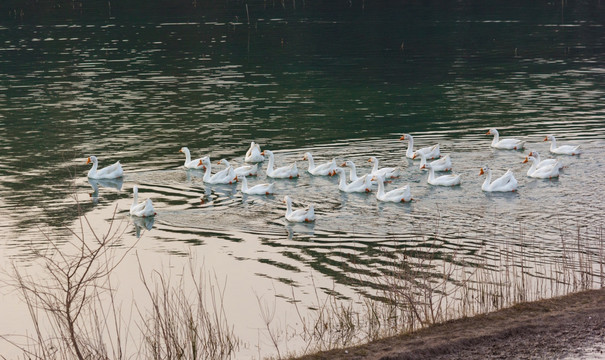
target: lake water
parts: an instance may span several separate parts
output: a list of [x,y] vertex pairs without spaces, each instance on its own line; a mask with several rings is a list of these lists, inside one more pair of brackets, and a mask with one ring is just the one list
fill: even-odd
[[[317,292],[357,301],[377,294],[395,252],[409,257],[411,266],[438,278],[443,270],[438,266],[421,267],[427,254],[469,270],[505,257],[531,279],[553,276],[540,272],[565,257],[566,240],[582,236],[584,256],[597,256],[605,208],[605,134],[605,30],[602,4],[544,4],[521,8],[410,5],[388,10],[370,9],[327,13],[289,9],[252,10],[250,27],[241,15],[141,17],[133,20],[118,15],[36,23],[13,20],[0,25],[0,258],[5,269],[13,262],[26,268],[47,241],[40,229],[60,239],[69,239],[66,229],[78,226],[74,193],[95,230],[105,230],[117,204],[117,218],[130,221],[123,242],[126,247],[143,234],[135,249],[146,266],[180,264],[191,255],[221,279],[226,279],[225,304],[230,322],[246,344],[237,355],[244,359],[275,354],[260,318],[259,303],[275,304],[277,325],[281,330],[296,326],[292,302],[299,301],[298,311],[313,312]],[[275,152],[278,166],[297,161],[302,176],[294,180],[276,180],[275,196],[243,196],[238,185],[207,185],[199,171],[185,171],[180,147],[188,146],[194,157],[226,158],[240,165],[251,140]],[[353,160],[362,175],[370,169],[368,157],[377,156],[381,166],[399,166],[403,175],[387,185],[387,190],[409,183],[415,201],[404,204],[381,203],[371,194],[346,194],[338,191],[337,178],[309,176],[302,156],[309,150],[318,162]],[[543,136],[553,133],[561,143],[582,145],[582,156],[557,156],[565,166],[558,180],[542,180],[526,177],[525,151],[494,150],[485,132],[494,126],[502,136],[527,140],[526,148],[552,158]],[[427,173],[405,157],[406,144],[398,139],[404,132],[414,135],[416,147],[439,143],[443,154],[449,154],[463,184],[453,189],[428,186]],[[487,164],[497,176],[511,168],[520,184],[517,193],[488,194],[481,191],[480,167]],[[120,159],[126,173],[122,181],[97,183],[87,179],[86,157],[96,154],[102,167]],[[128,215],[134,184],[140,188],[140,196],[152,199],[158,215],[143,228]],[[297,208],[314,203],[318,219],[313,224],[291,224],[284,219],[283,195],[291,195]],[[17,302],[7,300],[0,333],[17,332],[22,324]],[[124,287],[136,287],[136,256],[130,255],[118,274]],[[266,164],[257,178],[249,178],[251,185],[265,179]],[[300,351],[294,340],[289,351]]]

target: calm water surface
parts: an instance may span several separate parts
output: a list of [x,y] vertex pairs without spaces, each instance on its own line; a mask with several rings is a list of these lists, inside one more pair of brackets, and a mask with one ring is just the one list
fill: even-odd
[[[605,25],[580,11],[545,5],[538,14],[504,9],[469,14],[463,7],[447,12],[418,8],[386,15],[373,13],[354,16],[314,16],[302,13],[280,17],[256,16],[251,27],[231,19],[214,18],[126,21],[115,18],[36,24],[18,23],[0,24],[0,257],[4,266],[14,261],[24,267],[46,243],[40,228],[60,238],[69,238],[63,227],[75,227],[77,217],[74,192],[95,229],[104,230],[117,205],[117,218],[130,221],[123,243],[127,246],[144,234],[135,248],[143,258],[169,265],[193,254],[227,281],[226,306],[236,330],[248,344],[239,355],[246,358],[269,354],[273,349],[261,332],[258,299],[280,303],[277,324],[288,327],[287,301],[302,300],[301,310],[312,307],[316,288],[350,299],[374,295],[395,251],[417,259],[437,249],[441,259],[458,258],[470,267],[502,257],[504,248],[520,245],[533,264],[546,266],[561,256],[562,239],[580,230],[592,234],[603,225],[605,149]],[[302,176],[295,180],[276,180],[275,196],[244,196],[237,185],[206,185],[201,172],[182,169],[181,146],[188,146],[194,156],[209,155],[214,163],[223,157],[240,164],[251,140],[275,152],[277,166],[297,161]],[[381,166],[398,166],[403,172],[386,190],[409,183],[415,201],[408,204],[379,204],[373,194],[345,194],[338,191],[336,178],[309,176],[302,155],[310,150],[318,162],[354,160],[361,175],[370,169],[368,157],[377,156]],[[558,180],[540,180],[526,177],[525,152],[492,150],[487,128],[498,127],[502,136],[526,139],[528,148],[550,157],[544,135],[554,133],[560,142],[580,144],[585,153],[578,157],[557,156],[566,166]],[[405,157],[406,144],[398,140],[403,132],[414,134],[417,147],[439,143],[444,154],[450,154],[463,185],[455,188],[430,187],[426,182],[427,173]],[[520,183],[518,194],[487,194],[481,191],[480,167],[487,163],[497,176],[511,168]],[[122,181],[88,181],[85,160],[96,154],[102,167],[120,159],[126,173]],[[298,207],[314,203],[318,220],[312,224],[291,224],[284,220],[285,205],[281,201],[287,193]],[[128,218],[133,185],[139,185],[140,196],[151,198],[159,215],[145,222]],[[264,170],[250,184],[266,180]],[[549,276],[533,273],[532,266],[523,270],[532,276]],[[10,332],[20,327],[13,324],[5,325]],[[422,269],[438,275],[441,269]]]

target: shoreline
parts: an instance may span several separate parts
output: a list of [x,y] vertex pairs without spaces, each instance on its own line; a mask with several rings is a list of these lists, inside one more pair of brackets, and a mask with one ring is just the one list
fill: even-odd
[[414,332],[387,338],[349,348],[334,350],[303,356],[299,360],[342,359],[374,359],[379,360],[430,359],[502,359],[515,358],[534,359],[557,358],[605,358],[605,288],[580,292],[554,298],[519,304],[487,314],[483,314],[432,325]]

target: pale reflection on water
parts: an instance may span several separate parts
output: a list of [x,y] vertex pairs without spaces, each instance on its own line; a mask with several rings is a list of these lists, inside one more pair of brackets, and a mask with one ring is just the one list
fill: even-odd
[[[75,27],[17,25],[9,31],[0,28],[0,109],[0,207],[1,260],[26,266],[47,243],[41,229],[65,242],[79,218],[73,194],[96,232],[105,232],[117,205],[117,219],[127,225],[122,248],[132,246],[146,268],[159,264],[177,269],[192,255],[227,282],[225,306],[238,334],[249,344],[238,354],[246,359],[272,350],[259,318],[259,300],[275,303],[278,325],[284,328],[293,317],[292,302],[300,302],[299,311],[313,312],[316,290],[359,302],[362,298],[375,296],[397,253],[415,261],[435,254],[441,263],[463,264],[465,271],[492,265],[505,257],[533,278],[550,277],[540,271],[560,261],[564,239],[574,237],[577,231],[592,235],[602,225],[605,203],[599,194],[604,191],[605,105],[599,54],[577,50],[575,58],[551,53],[513,57],[513,49],[498,48],[500,41],[475,50],[464,43],[443,49],[447,34],[469,35],[463,22],[432,22],[438,34],[415,35],[391,22],[385,25],[397,43],[386,45],[373,37],[348,49],[351,39],[328,48],[317,38],[338,39],[341,33],[377,25],[373,23],[305,21],[298,22],[264,21],[245,39],[241,29],[214,22],[85,24]],[[182,145],[190,147],[193,157],[210,156],[214,163],[223,157],[240,165],[251,140],[275,152],[278,166],[297,162],[302,177],[291,180],[267,180],[265,167],[250,183],[276,181],[275,196],[251,196],[240,193],[240,185],[204,185],[202,172],[183,169]],[[360,175],[369,171],[368,157],[377,156],[381,166],[401,167],[403,176],[386,185],[386,190],[409,184],[415,201],[405,204],[379,203],[373,194],[348,194],[338,191],[336,177],[311,177],[302,158],[310,150],[318,162],[353,160]],[[556,134],[561,142],[581,144],[585,154],[578,157],[557,156],[566,166],[558,180],[537,180],[526,176],[525,152],[492,150],[486,129],[496,126],[503,137],[525,138],[529,149],[550,157],[544,134]],[[413,133],[417,147],[439,142],[443,153],[452,156],[454,172],[462,176],[462,185],[454,188],[431,187],[426,183],[427,173],[403,155],[407,144],[397,140],[403,132]],[[497,175],[511,169],[521,184],[516,194],[488,194],[481,191],[480,167],[487,163]],[[85,158],[96,154],[102,165],[121,160],[126,175],[120,180],[88,180]],[[311,224],[291,224],[284,219],[286,193],[292,197],[297,208],[314,203],[318,220]],[[139,187],[143,197],[152,199],[158,215],[145,220],[128,216],[134,184]],[[136,293],[136,257],[132,254],[116,272]],[[515,21],[478,23],[517,43]],[[540,36],[561,36],[540,23],[530,26]],[[603,33],[583,38],[586,47],[603,45]],[[582,26],[565,30],[572,40],[593,30]],[[438,264],[415,269],[438,277],[442,271]],[[6,331],[18,332],[20,322],[10,314]],[[404,52],[391,50],[412,36]],[[284,45],[273,37],[278,32],[287,39]],[[597,254],[599,249],[589,243],[586,250]],[[542,46],[528,38],[525,47]],[[309,33],[297,38],[302,28]]]

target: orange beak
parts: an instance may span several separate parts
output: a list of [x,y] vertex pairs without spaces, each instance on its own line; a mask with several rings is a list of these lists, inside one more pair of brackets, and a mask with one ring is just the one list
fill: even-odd
[[204,165],[203,164],[202,160],[201,159],[198,164],[198,166]]
[[481,167],[479,175],[483,175],[484,173],[483,167],[482,169]]
[[368,159],[368,162],[372,162],[372,159]]
[[221,161],[218,161],[217,164],[221,164]]
[[182,153],[183,153],[182,149],[180,149],[179,152]]
[[87,160],[86,164],[89,164],[91,161],[90,157],[88,157]]
[[485,134],[487,135],[491,135],[491,131],[489,131]]
[[265,155],[265,151],[262,151],[261,154],[262,155],[264,156]]
[[534,156],[533,153],[534,152],[531,152],[527,155],[530,156]]
[[346,166],[346,162],[344,163],[343,163],[339,166],[344,167]]
[[543,141],[548,141],[548,137],[545,137]]
[[421,168],[421,169],[425,169],[426,167],[424,164]]
[[529,161],[527,156],[522,163],[527,163]]
[[413,157],[411,158],[414,159],[417,157],[417,153],[414,153]]
[[405,140],[405,136],[401,136],[399,140]]

